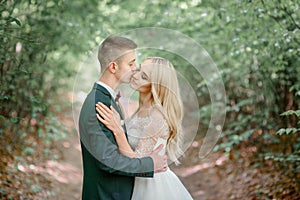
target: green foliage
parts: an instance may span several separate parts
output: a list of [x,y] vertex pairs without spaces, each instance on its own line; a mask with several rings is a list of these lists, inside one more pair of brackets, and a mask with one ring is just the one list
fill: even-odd
[[264,159],[268,160],[269,159],[270,159],[284,163],[286,162],[290,162],[294,163],[296,162],[300,162],[300,157],[299,153],[297,154],[298,153],[288,154],[275,154],[275,155],[272,153],[267,153],[266,155],[265,153]]
[[8,193],[7,192],[6,189],[0,188],[0,194],[4,196]]
[[295,168],[296,172],[299,172],[300,170],[299,164],[300,160],[300,140],[298,136],[296,135],[300,133],[300,110],[289,110],[281,114],[281,116],[288,117],[292,117],[296,116],[298,119],[297,127],[282,128],[277,131],[276,133],[281,136],[284,135],[290,135],[291,133],[290,139],[295,140],[292,150],[290,153],[267,153],[264,155],[264,159],[268,160],[269,159],[273,159],[271,160],[277,161],[283,164],[289,163],[296,164]]
[[299,119],[300,117],[300,110],[289,110],[285,112],[279,115],[283,116],[285,116],[296,115]]
[[34,149],[30,147],[27,147],[23,149],[22,153],[26,155],[30,155],[33,156],[34,154]]
[[[22,144],[24,133],[28,135],[33,134],[36,127],[40,130],[46,129],[47,134],[46,140],[52,139],[52,137],[57,137],[62,131],[56,130],[54,123],[44,118],[51,114],[48,107],[53,104],[53,99],[57,98],[57,92],[66,88],[69,78],[75,76],[74,57],[85,52],[95,44],[95,41],[88,39],[91,34],[96,34],[96,28],[90,28],[88,21],[97,9],[92,4],[76,3],[69,1],[56,0],[50,1],[12,1],[6,0],[1,2],[0,7],[0,41],[1,45],[0,54],[0,83],[1,87],[0,98],[0,118],[1,127],[0,136],[9,138],[11,145]],[[87,15],[76,15],[83,5],[86,9]],[[86,43],[74,42],[80,39],[91,41]]]
[[40,192],[43,188],[41,186],[37,185],[32,185],[31,190],[29,190],[33,193],[36,193]]
[[[60,0],[42,1],[15,1],[5,0],[0,2],[0,86],[0,137],[8,139],[2,146],[8,153],[12,147],[25,144],[24,155],[35,155],[34,145],[28,145],[24,140],[34,136],[44,141],[47,146],[43,154],[48,154],[52,142],[63,136],[63,127],[51,112],[50,106],[55,106],[54,99],[59,98],[59,94],[67,88],[69,82],[73,80],[78,63],[108,35],[140,27],[162,27],[177,30],[191,37],[206,49],[216,64],[222,76],[225,85],[227,98],[227,118],[220,143],[213,149],[218,150],[223,149],[227,152],[238,151],[242,148],[255,146],[262,159],[269,159],[283,163],[287,161],[298,164],[300,144],[299,134],[300,80],[300,46],[300,21],[298,1],[290,0],[275,1],[271,0],[258,0],[244,1],[240,0],[220,1],[215,0],[207,1],[196,0],[185,2],[181,1],[161,0],[136,2],[135,0],[119,1],[106,0],[102,1],[89,0],[83,1]],[[209,125],[211,112],[210,97],[204,79],[184,60],[176,55],[159,50],[142,52],[142,56],[158,54],[171,60],[177,70],[187,78],[197,94],[200,107],[201,122],[204,127]],[[64,112],[59,109],[55,112]]]
[[286,134],[289,135],[290,134],[294,134],[300,131],[300,129],[294,128],[282,128],[276,132],[279,136],[280,135]]
[[[282,126],[290,124],[295,124],[295,122],[290,120],[282,120],[278,115],[288,109],[295,110],[299,107],[299,97],[297,94],[300,82],[300,70],[298,66],[299,60],[299,14],[296,12],[299,8],[299,4],[292,1],[286,0],[279,3],[272,1],[247,1],[236,2],[220,3],[216,2],[210,4],[211,7],[210,12],[214,13],[211,21],[206,23],[215,28],[214,35],[210,39],[215,38],[214,42],[208,39],[205,45],[213,54],[213,56],[218,63],[218,67],[222,69],[223,79],[227,89],[227,119],[222,141],[215,149],[225,148],[228,152],[243,144],[249,146],[254,144],[260,148],[266,148],[264,144],[270,142],[274,144],[283,142],[283,147],[290,145],[287,140],[282,141],[272,132]],[[280,133],[295,133],[299,130],[296,128],[290,128],[286,129],[281,129]],[[238,139],[242,135],[247,135],[242,139]],[[289,143],[295,143],[294,137]],[[218,38],[222,38],[221,42]]]

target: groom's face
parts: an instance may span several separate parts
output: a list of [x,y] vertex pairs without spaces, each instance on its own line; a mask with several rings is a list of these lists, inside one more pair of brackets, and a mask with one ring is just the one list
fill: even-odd
[[117,78],[119,79],[121,83],[129,83],[133,74],[133,73],[136,68],[136,64],[135,59],[136,61],[135,54],[134,50],[133,50],[131,51],[130,51],[121,57],[119,62],[118,63],[118,67],[119,67],[117,72],[116,73]]

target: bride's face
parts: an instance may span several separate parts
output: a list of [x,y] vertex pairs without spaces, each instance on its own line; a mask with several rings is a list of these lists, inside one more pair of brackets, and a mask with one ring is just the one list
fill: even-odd
[[147,93],[151,91],[151,73],[152,67],[151,60],[149,59],[147,60],[146,60],[141,64],[139,69],[137,69],[131,80],[131,84],[130,84],[133,89],[143,93]]

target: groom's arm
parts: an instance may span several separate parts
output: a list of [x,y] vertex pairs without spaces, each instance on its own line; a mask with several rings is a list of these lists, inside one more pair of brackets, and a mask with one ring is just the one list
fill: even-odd
[[82,138],[82,142],[85,146],[87,150],[91,153],[96,160],[96,165],[101,169],[110,173],[111,173],[129,176],[153,177],[154,170],[154,166],[152,158],[148,157],[142,158],[130,158],[122,155],[119,151],[114,137],[112,132],[104,125],[97,120],[96,116],[96,112],[95,108],[96,102],[100,101],[104,103],[105,105],[110,106],[111,100],[109,96],[101,96],[101,98],[95,98],[94,106],[93,110],[88,109],[87,116],[87,120],[83,126],[85,127],[85,134],[88,137]]
[[97,160],[97,166],[103,170],[111,173],[129,176],[153,177],[154,166],[152,158],[148,157],[142,158],[130,158],[122,155],[119,151],[114,139],[113,133],[101,125],[100,126],[99,133],[91,135],[91,150],[93,155]]

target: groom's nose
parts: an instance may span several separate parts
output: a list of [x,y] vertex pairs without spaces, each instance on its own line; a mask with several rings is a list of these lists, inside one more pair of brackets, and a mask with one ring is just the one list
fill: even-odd
[[137,69],[133,71],[132,76],[133,79],[136,79],[136,75],[138,71],[138,69]]
[[131,72],[132,70],[132,76],[136,74],[139,70],[139,68],[136,68],[136,66],[133,68],[132,68]]
[[134,63],[131,68],[131,71],[134,73],[135,72],[137,68],[136,69],[136,64]]

